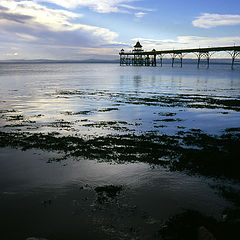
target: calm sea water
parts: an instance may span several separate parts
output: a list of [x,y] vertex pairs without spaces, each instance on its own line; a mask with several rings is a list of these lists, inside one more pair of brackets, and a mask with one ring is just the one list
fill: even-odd
[[[197,69],[195,65],[190,64],[181,69],[177,67],[173,68],[169,66],[152,68],[153,67],[121,67],[116,64],[0,64],[0,100],[2,109],[14,109],[34,120],[33,115],[43,114],[37,123],[53,121],[58,119],[73,120],[85,117],[73,115],[67,116],[63,113],[76,113],[82,111],[89,111],[88,120],[95,121],[121,121],[136,122],[139,118],[142,125],[134,130],[139,131],[146,131],[154,129],[155,114],[160,111],[176,113],[175,117],[184,121],[174,122],[160,131],[173,134],[177,125],[190,128],[195,127],[215,134],[228,127],[237,127],[239,123],[239,116],[237,112],[220,105],[202,100],[209,98],[218,99],[234,99],[239,98],[240,82],[240,74],[239,69],[232,71],[229,65],[211,65],[210,69]],[[196,103],[204,106],[200,108],[191,108],[183,106],[170,105],[166,102],[161,102],[160,106],[151,104],[158,96],[171,96],[173,101],[178,97],[184,96],[183,102],[191,101],[192,98],[201,97]],[[114,105],[117,110],[101,112],[104,108],[114,108]],[[79,123],[76,127],[80,128]],[[104,133],[101,129],[100,134]]]
[[[229,65],[210,65],[209,70],[203,67],[199,69],[193,64],[186,64],[181,68],[168,65],[161,67],[121,67],[117,64],[0,64],[0,130],[4,132],[13,131],[39,133],[57,132],[63,135],[75,135],[87,137],[106,136],[110,134],[134,134],[138,135],[152,133],[173,136],[180,130],[199,129],[208,134],[221,135],[225,129],[240,127],[240,115],[238,107],[228,103],[240,99],[240,69],[231,70]],[[221,197],[208,185],[223,181],[199,176],[190,176],[183,172],[171,172],[161,166],[153,166],[146,163],[111,163],[95,160],[69,158],[62,161],[47,162],[49,158],[61,156],[60,152],[51,152],[34,149],[23,151],[8,147],[0,149],[0,205],[4,227],[3,239],[26,239],[33,236],[51,239],[78,239],[82,237],[88,239],[125,239],[139,236],[143,239],[152,239],[153,234],[168,217],[187,209],[193,209],[220,218],[224,208],[231,207],[231,203]],[[112,203],[106,206],[96,204],[96,194],[92,189],[105,185],[123,185],[124,189],[117,206]],[[137,231],[130,231],[129,226],[133,227]]]

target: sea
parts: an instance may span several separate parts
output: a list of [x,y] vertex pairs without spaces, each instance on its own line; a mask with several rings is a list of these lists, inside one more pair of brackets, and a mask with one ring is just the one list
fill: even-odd
[[[34,240],[41,239],[53,240],[64,239],[164,239],[159,235],[169,219],[188,210],[195,211],[220,221],[226,217],[225,211],[237,206],[218,189],[227,187],[240,191],[239,177],[224,170],[225,166],[212,166],[212,159],[229,151],[228,147],[240,133],[240,66],[235,66],[233,70],[229,64],[212,63],[208,69],[205,65],[184,64],[182,68],[176,64],[173,68],[170,64],[155,67],[135,66],[121,66],[115,63],[0,63],[0,209],[1,227],[0,238],[4,240],[15,239]],[[210,167],[201,164],[209,160]],[[202,154],[201,150],[208,151],[199,157],[195,154]],[[184,163],[191,158],[191,163]]]

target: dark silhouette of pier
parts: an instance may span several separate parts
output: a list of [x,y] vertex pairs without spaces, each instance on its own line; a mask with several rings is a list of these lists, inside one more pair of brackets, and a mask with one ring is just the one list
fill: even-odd
[[171,56],[171,63],[173,68],[176,59],[180,59],[180,68],[183,64],[183,59],[188,53],[192,53],[196,55],[197,59],[197,63],[198,69],[201,62],[204,61],[208,68],[210,63],[210,58],[214,53],[219,52],[227,52],[231,57],[231,68],[233,69],[235,64],[240,62],[238,58],[240,55],[240,46],[217,47],[199,48],[184,49],[170,50],[164,50],[158,51],[154,49],[151,51],[144,51],[139,41],[138,41],[131,52],[125,52],[123,48],[119,53],[120,57],[120,65],[125,65],[148,66],[157,66],[157,56],[160,60],[160,67],[163,63],[163,58],[166,54]]

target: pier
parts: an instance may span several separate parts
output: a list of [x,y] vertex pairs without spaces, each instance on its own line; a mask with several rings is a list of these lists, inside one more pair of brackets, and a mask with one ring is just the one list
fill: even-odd
[[172,68],[176,64],[176,60],[180,60],[178,62],[182,68],[183,64],[183,59],[187,54],[192,53],[196,55],[197,59],[197,67],[199,68],[202,62],[206,63],[207,68],[209,68],[210,61],[210,57],[215,53],[220,52],[226,52],[230,55],[231,59],[231,67],[233,70],[236,63],[240,63],[240,46],[216,47],[200,48],[169,50],[164,50],[158,51],[154,49],[151,51],[144,51],[139,41],[135,45],[133,50],[129,52],[125,52],[123,48],[119,53],[120,57],[120,65],[146,66],[157,66],[157,59],[161,60],[160,61],[160,66],[164,65],[163,64],[163,59],[165,55],[170,55]]

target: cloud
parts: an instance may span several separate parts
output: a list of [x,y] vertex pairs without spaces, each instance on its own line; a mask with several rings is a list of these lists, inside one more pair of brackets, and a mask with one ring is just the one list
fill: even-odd
[[[4,20],[14,21],[19,23],[23,23],[26,22],[26,21],[31,19],[33,17],[29,16],[20,14],[16,14],[4,12],[3,11],[1,12],[0,13],[0,21],[6,19]],[[0,8],[0,11],[3,10],[9,10],[6,8]]]
[[54,44],[59,44],[61,41],[64,45],[69,44],[81,45],[82,44],[95,45],[113,43],[118,34],[109,30],[110,29],[78,23],[73,23],[72,20],[79,20],[82,16],[81,14],[77,14],[71,11],[55,9],[51,9],[34,2],[28,1],[1,0],[0,5],[0,27],[5,36],[11,35],[17,37],[21,40],[34,41],[39,40],[39,43]]
[[122,12],[124,11],[120,8],[129,8],[133,7],[129,5],[124,5],[124,3],[128,3],[138,1],[136,0],[35,0],[38,2],[44,2],[53,3],[59,6],[61,6],[68,9],[73,9],[79,7],[87,7],[96,12],[101,13],[118,12]]
[[192,21],[192,23],[195,27],[204,28],[210,28],[218,26],[225,26],[236,25],[240,24],[240,15],[230,15],[213,14],[205,13],[195,19],[197,20]]
[[154,11],[157,9],[152,9],[148,8],[138,7],[125,4],[120,4],[119,7],[121,7],[133,10],[138,10],[150,12]]
[[[150,50],[154,49],[159,50],[180,49],[197,48],[201,47],[201,48],[205,47],[232,46],[235,44],[240,46],[240,34],[239,36],[229,37],[212,37],[190,36],[179,36],[175,39],[164,39],[160,40],[144,38],[136,38],[132,39],[133,43],[137,42],[135,41],[140,41],[143,46],[144,50]],[[220,54],[219,52],[219,57],[229,57],[229,55],[224,53],[225,52],[221,52]]]
[[142,12],[138,12],[136,13],[135,14],[136,19],[137,18],[141,18],[148,13]]
[[[88,49],[93,54],[95,48],[96,54],[107,55],[112,55],[118,51],[119,46],[124,45],[124,43],[120,43],[115,40],[119,35],[107,28],[84,24],[80,23],[84,16],[71,10],[66,10],[46,7],[34,1],[0,0],[0,46],[4,46],[4,48],[0,48],[0,58],[4,58],[13,56],[17,57],[32,58],[72,59],[81,59],[87,55]],[[7,50],[13,47],[18,48],[19,56],[7,52]]]
[[28,34],[20,33],[16,33],[16,36],[20,38],[24,41],[32,41],[30,42],[34,41],[37,41],[39,38],[36,37]]
[[15,57],[19,55],[17,52],[13,52],[15,53],[7,53],[4,55],[14,57],[15,55]]
[[0,5],[8,10],[0,10],[0,16],[2,16],[0,23],[4,24],[5,23],[9,23],[9,21],[13,21],[21,23],[29,24],[39,24],[43,25],[48,28],[53,30],[57,30],[70,29],[74,27],[69,21],[69,20],[81,17],[81,14],[76,14],[72,12],[64,10],[50,9],[44,6],[35,3],[30,1],[22,1],[18,2],[13,0],[1,0]]

